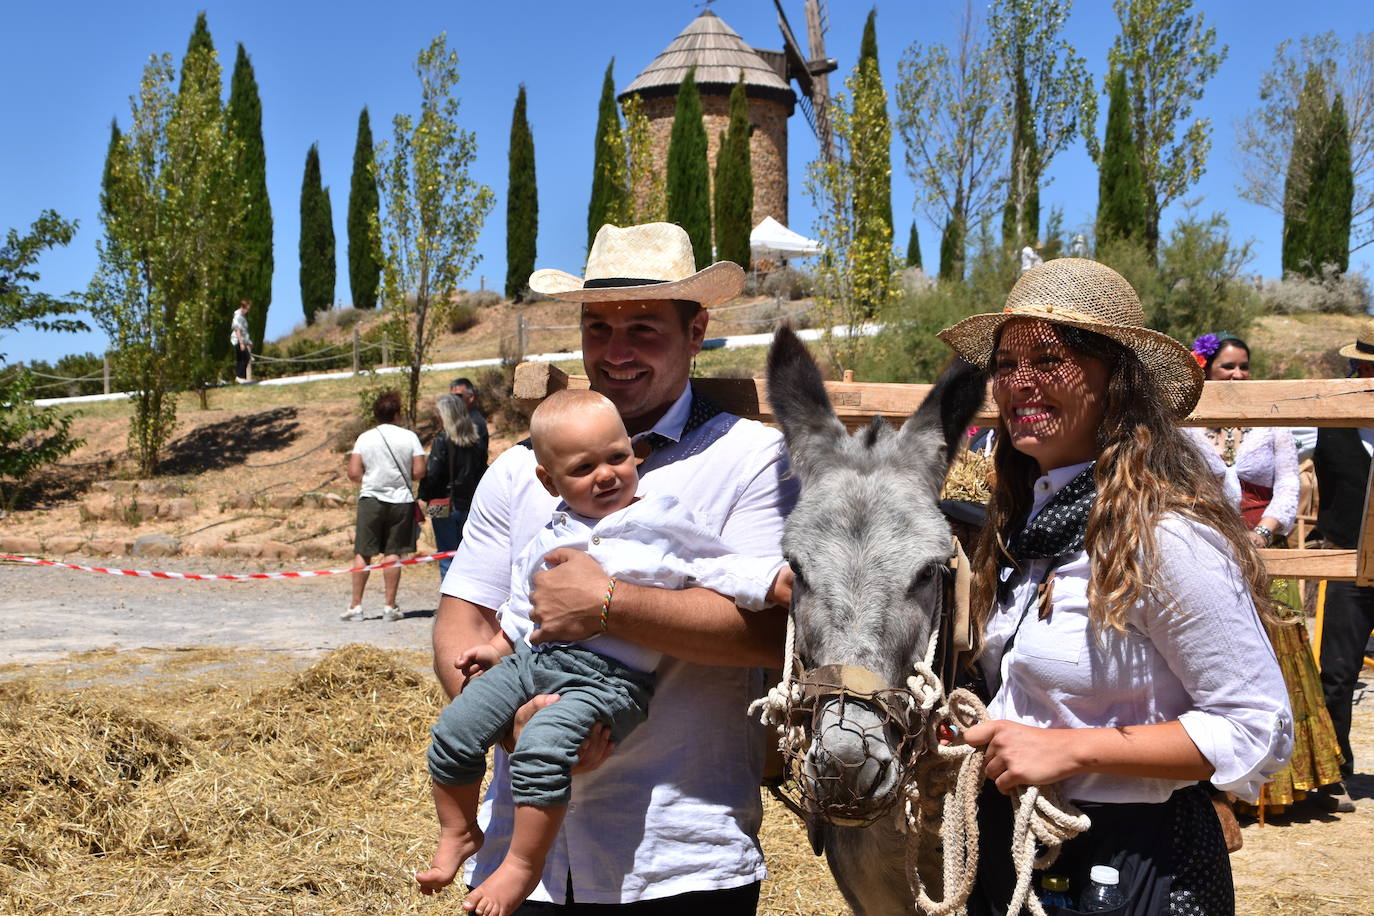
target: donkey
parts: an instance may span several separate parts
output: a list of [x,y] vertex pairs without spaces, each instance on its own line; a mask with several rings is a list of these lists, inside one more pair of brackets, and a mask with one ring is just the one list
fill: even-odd
[[[965,429],[984,399],[984,375],[962,361],[946,371],[922,405],[897,431],[877,416],[872,424],[851,436],[833,412],[815,363],[797,336],[785,328],[777,333],[768,357],[768,392],[773,411],[782,428],[801,495],[785,526],[783,549],[795,573],[792,609],[795,666],[806,671],[858,671],[868,690],[816,691],[805,757],[794,765],[813,848],[823,850],[845,900],[858,916],[916,913],[914,898],[905,870],[905,837],[899,832],[900,800],[910,762],[902,760],[906,739],[921,724],[901,722],[900,703],[876,699],[885,692],[897,699],[938,622],[951,550],[951,530],[938,504],[940,490]],[[826,809],[847,811],[841,827],[826,819]]]

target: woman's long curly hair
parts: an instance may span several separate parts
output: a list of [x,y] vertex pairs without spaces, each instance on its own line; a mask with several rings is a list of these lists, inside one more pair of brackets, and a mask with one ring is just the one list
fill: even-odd
[[[1151,572],[1157,568],[1156,525],[1169,513],[1195,520],[1221,533],[1229,543],[1258,610],[1265,619],[1276,622],[1263,564],[1235,507],[1223,495],[1219,483],[1192,442],[1177,429],[1174,416],[1148,372],[1134,352],[1111,338],[1075,327],[1050,323],[1058,339],[1073,352],[1102,360],[1109,371],[1103,418],[1098,430],[1099,450],[1093,470],[1097,494],[1087,520],[1085,546],[1093,570],[1087,593],[1093,625],[1124,631],[1131,607],[1159,593]],[[1014,449],[1003,417],[994,449],[995,482],[987,519],[976,545],[972,612],[979,640],[994,605],[1000,566],[1011,560],[1005,544],[1024,522],[1033,502],[1032,485],[1040,473],[1036,460]]]

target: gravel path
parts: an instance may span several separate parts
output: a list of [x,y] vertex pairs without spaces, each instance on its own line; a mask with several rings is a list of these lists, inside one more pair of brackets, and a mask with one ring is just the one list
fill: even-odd
[[[52,662],[70,653],[106,648],[128,649],[203,646],[255,648],[312,656],[357,641],[388,649],[427,649],[438,595],[435,563],[404,568],[398,604],[408,616],[391,624],[381,620],[382,592],[381,573],[372,574],[363,604],[368,620],[343,623],[338,616],[349,600],[349,575],[340,575],[299,580],[195,581],[134,578],[20,564],[0,564],[0,663]],[[217,558],[175,558],[166,560],[94,559],[68,558],[70,562],[99,566],[204,573],[239,573],[301,569],[301,565],[264,567],[260,562]]]

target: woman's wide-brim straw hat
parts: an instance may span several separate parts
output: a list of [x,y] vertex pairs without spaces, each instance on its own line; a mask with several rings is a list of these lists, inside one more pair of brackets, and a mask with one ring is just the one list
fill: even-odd
[[532,291],[559,299],[577,302],[677,299],[695,301],[708,308],[736,297],[743,289],[745,273],[735,262],[719,262],[697,271],[690,237],[681,226],[669,223],[650,223],[620,228],[609,224],[600,228],[589,253],[584,278],[556,269],[537,269],[528,280]]
[[1002,312],[973,315],[940,332],[938,336],[961,356],[978,366],[989,367],[998,330],[1008,321],[1019,318],[1037,319],[1092,331],[1112,339],[1133,351],[1149,372],[1169,406],[1179,418],[1187,416],[1195,406],[1202,391],[1204,373],[1188,349],[1169,336],[1145,327],[1143,312],[1136,292],[1120,274],[1100,262],[1078,258],[1061,258],[1045,262],[1025,272],[1012,288]]
[[1340,348],[1338,352],[1341,356],[1352,359],[1367,361],[1374,361],[1374,318],[1364,324],[1357,336],[1355,343]]

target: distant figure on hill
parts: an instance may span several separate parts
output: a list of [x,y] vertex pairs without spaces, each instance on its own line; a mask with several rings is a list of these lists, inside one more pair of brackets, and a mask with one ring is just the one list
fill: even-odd
[[231,320],[231,343],[235,349],[235,374],[237,382],[245,382],[250,380],[252,343],[247,318],[247,314],[251,307],[250,299],[242,299],[238,308],[234,313]]

